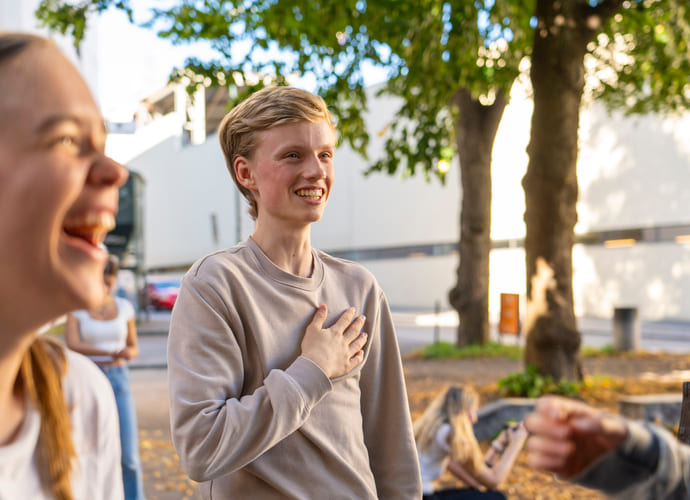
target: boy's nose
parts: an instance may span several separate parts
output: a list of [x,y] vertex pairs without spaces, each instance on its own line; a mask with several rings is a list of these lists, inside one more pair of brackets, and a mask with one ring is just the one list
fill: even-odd
[[307,178],[317,179],[326,178],[326,169],[318,157],[314,157],[309,160],[307,171]]

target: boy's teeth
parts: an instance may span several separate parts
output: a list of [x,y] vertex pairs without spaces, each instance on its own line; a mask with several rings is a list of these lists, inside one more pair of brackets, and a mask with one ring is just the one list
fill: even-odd
[[323,190],[319,189],[302,189],[297,191],[297,194],[301,197],[306,197],[312,199],[318,199],[322,196],[323,192]]

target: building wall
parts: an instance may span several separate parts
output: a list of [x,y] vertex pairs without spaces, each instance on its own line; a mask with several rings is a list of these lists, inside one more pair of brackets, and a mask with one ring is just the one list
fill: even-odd
[[[352,251],[366,251],[358,259],[377,276],[393,306],[432,309],[437,302],[447,309],[447,293],[454,283],[458,261],[453,249],[458,237],[460,193],[457,163],[453,167],[444,187],[437,180],[427,183],[420,177],[404,179],[376,173],[364,178],[365,161],[344,145],[337,151],[334,189],[323,219],[313,226],[312,243],[321,249],[346,256]],[[581,150],[578,171],[580,177],[579,232],[690,223],[690,209],[686,209],[690,195],[690,149],[683,140],[688,131],[688,118],[647,117],[637,119],[611,116],[596,106],[583,110],[580,135]],[[184,118],[169,119],[176,133],[126,162],[146,178],[146,257],[148,268],[186,266],[205,253],[237,242],[237,197],[214,134],[201,146],[181,146],[180,132]],[[612,249],[599,244],[574,247],[574,287],[576,314],[606,317],[618,306],[637,306],[643,318],[690,318],[690,248],[682,243],[667,241]],[[524,195],[520,182],[526,170],[531,102],[520,88],[516,89],[500,126],[494,151],[492,236],[496,240],[510,240],[508,247],[495,249],[491,256],[490,308],[492,318],[497,319],[501,292],[520,293],[524,312],[525,266],[521,240],[524,236]],[[377,134],[393,116],[396,101],[389,99],[374,99],[368,116],[372,160],[382,153],[382,140]],[[252,225],[241,202],[241,240],[251,233]],[[420,245],[443,249],[437,254],[422,255],[414,249]],[[217,214],[218,242],[212,239],[210,214]]]
[[[142,174],[145,180],[144,197],[144,250],[145,267],[155,269],[186,266],[205,254],[235,244],[237,227],[236,191],[222,158],[217,141],[209,140],[202,145],[181,146],[181,138],[178,134],[167,139],[128,162],[127,167]],[[214,239],[213,216],[215,221],[217,239]],[[246,221],[244,225],[248,228],[250,223]]]

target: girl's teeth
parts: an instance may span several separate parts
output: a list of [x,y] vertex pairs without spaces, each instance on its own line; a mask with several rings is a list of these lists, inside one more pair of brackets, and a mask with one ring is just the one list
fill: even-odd
[[107,233],[114,229],[115,225],[115,219],[112,213],[104,212],[98,213],[89,213],[82,217],[70,219],[63,226],[66,233],[83,239],[96,246],[100,245],[103,241]]

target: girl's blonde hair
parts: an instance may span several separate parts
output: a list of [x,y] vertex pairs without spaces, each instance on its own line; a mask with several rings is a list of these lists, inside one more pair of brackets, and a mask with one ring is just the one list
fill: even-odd
[[[66,404],[62,387],[62,379],[67,367],[64,349],[55,341],[45,337],[37,337],[22,359],[17,383],[33,402],[39,411],[41,423],[38,445],[38,468],[42,483],[47,491],[51,491],[56,500],[73,500],[70,479],[70,475],[76,454],[72,438],[69,413]],[[24,52],[33,48],[53,45],[47,39],[23,33],[0,33],[0,67]]]
[[302,89],[284,86],[265,87],[254,93],[235,107],[225,116],[220,125],[218,134],[227,167],[236,186],[249,203],[249,214],[255,220],[258,214],[258,206],[252,193],[238,182],[234,168],[234,162],[239,157],[252,158],[257,146],[257,133],[281,125],[303,121],[315,123],[325,119],[335,134],[335,125],[331,114],[322,98]]
[[440,426],[445,423],[451,425],[450,446],[450,458],[454,461],[459,463],[472,474],[479,470],[483,461],[483,455],[473,430],[470,412],[475,411],[478,406],[479,397],[477,392],[470,386],[461,387],[451,387],[439,394],[430,404],[424,413],[414,423],[414,435],[418,450],[423,453],[428,449],[435,438]]

